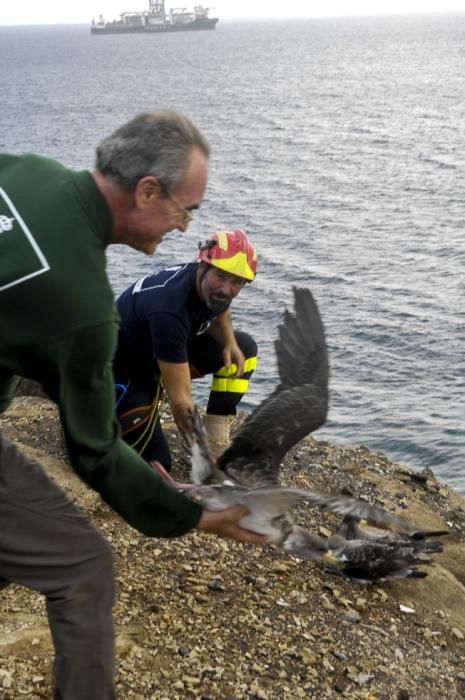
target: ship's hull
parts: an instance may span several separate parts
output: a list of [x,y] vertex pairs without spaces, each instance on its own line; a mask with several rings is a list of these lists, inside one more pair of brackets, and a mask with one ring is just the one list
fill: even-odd
[[153,25],[126,25],[122,23],[109,23],[103,26],[91,26],[91,34],[130,34],[134,33],[153,34],[170,32],[214,30],[219,18],[206,18],[201,20],[196,20],[192,22],[185,23]]

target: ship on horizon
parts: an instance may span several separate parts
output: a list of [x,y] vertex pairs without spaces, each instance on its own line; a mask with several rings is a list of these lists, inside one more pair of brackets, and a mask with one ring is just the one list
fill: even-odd
[[219,19],[209,17],[209,8],[197,5],[192,13],[185,8],[173,8],[166,12],[164,0],[149,0],[149,11],[141,11],[125,12],[120,15],[120,20],[106,21],[101,14],[96,22],[92,19],[91,34],[116,34],[139,33],[153,33],[198,30],[214,30]]

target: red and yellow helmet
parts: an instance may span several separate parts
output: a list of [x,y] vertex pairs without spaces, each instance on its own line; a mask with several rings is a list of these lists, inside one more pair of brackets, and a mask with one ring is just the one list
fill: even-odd
[[257,256],[256,251],[249,239],[247,235],[242,229],[232,231],[220,231],[216,232],[203,244],[199,244],[199,252],[198,259],[206,263],[214,266],[224,271],[242,278],[248,281],[254,280],[257,270]]

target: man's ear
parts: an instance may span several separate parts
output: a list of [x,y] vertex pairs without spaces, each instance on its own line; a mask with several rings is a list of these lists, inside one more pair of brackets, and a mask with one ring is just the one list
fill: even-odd
[[162,192],[159,180],[153,176],[145,176],[138,181],[134,193],[136,205],[140,208],[144,208],[151,205],[161,197]]

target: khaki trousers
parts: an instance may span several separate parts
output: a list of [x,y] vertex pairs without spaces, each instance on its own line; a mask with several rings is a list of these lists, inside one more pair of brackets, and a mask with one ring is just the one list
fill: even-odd
[[11,582],[23,585],[41,593],[46,597],[47,615],[55,649],[54,671],[55,679],[55,700],[111,700],[116,697],[114,685],[114,639],[112,617],[114,585],[111,547],[86,516],[45,473],[39,464],[23,455],[13,444],[0,435],[0,588]]

